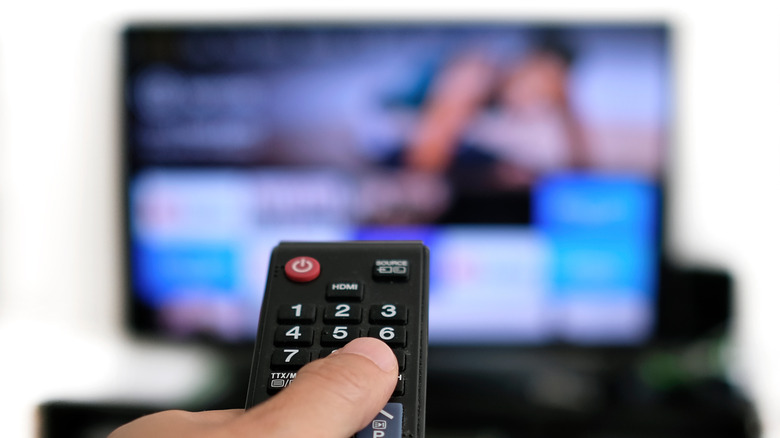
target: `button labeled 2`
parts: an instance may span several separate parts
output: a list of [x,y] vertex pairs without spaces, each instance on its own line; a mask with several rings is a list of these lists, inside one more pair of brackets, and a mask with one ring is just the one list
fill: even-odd
[[325,323],[359,323],[362,318],[362,309],[360,306],[343,303],[343,304],[328,306],[325,311],[323,318]]

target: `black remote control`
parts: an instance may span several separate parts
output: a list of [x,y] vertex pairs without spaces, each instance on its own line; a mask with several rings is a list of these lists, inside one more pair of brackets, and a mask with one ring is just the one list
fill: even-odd
[[421,242],[391,241],[387,242],[328,242],[312,243],[282,242],[273,250],[255,345],[246,405],[247,409],[262,402],[282,390],[295,378],[297,370],[308,362],[325,356],[357,337],[368,336],[383,340],[395,351],[399,366],[399,381],[387,405],[367,427],[358,433],[355,437],[424,438],[428,334],[428,249]]

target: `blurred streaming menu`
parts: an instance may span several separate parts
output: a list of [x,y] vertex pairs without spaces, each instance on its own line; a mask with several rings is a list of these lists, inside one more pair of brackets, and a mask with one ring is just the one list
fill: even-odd
[[652,332],[661,210],[660,182],[669,121],[669,56],[666,26],[660,24],[582,25],[420,23],[360,25],[131,26],[125,33],[124,88],[130,287],[134,323],[145,330],[178,337],[205,336],[232,343],[253,338],[272,247],[282,240],[420,239],[431,248],[431,339],[432,343],[625,344],[643,342]]
[[635,176],[572,174],[565,174],[544,179],[536,188],[534,211],[539,232],[547,239],[551,253],[550,282],[550,302],[554,314],[558,315],[558,330],[563,338],[586,343],[598,343],[608,339],[613,342],[633,342],[644,337],[651,328],[654,316],[652,311],[655,294],[657,261],[654,250],[657,244],[658,197],[657,190],[650,181]]

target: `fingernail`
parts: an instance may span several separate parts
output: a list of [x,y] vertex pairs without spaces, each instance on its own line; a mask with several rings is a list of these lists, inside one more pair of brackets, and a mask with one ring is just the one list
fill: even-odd
[[395,370],[397,366],[397,359],[391,349],[383,341],[373,338],[359,338],[352,341],[342,348],[338,350],[337,354],[346,354],[344,353],[357,354],[366,357],[377,365],[382,370],[388,372]]

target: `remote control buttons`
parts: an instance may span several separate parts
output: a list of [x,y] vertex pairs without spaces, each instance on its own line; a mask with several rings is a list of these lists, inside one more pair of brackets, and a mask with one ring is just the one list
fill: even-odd
[[367,336],[377,338],[383,341],[391,347],[406,347],[406,329],[402,327],[371,327]]
[[345,282],[333,282],[329,284],[326,293],[326,299],[333,301],[350,301],[357,302],[363,300],[363,287],[360,282],[350,281]]
[[325,310],[323,318],[324,322],[336,324],[341,323],[346,323],[355,324],[360,322],[362,318],[362,308],[357,305],[343,304],[338,304],[336,305],[328,306]]
[[369,321],[373,324],[379,324],[402,325],[407,323],[407,311],[405,306],[393,304],[384,304],[378,305],[371,306],[369,314]]
[[280,307],[278,311],[277,318],[278,322],[292,324],[298,323],[309,324],[314,323],[316,318],[316,306],[312,305],[298,303],[298,304],[289,305]]
[[276,350],[272,353],[271,362],[271,366],[275,369],[285,370],[298,369],[310,361],[310,355],[309,351],[296,348],[286,348],[282,350]]
[[272,395],[280,391],[289,385],[297,376],[297,372],[272,372],[267,384],[268,393]]
[[374,279],[380,281],[407,281],[409,278],[409,261],[405,259],[377,259],[374,264],[373,273]]
[[300,256],[292,259],[287,262],[284,269],[287,277],[291,281],[303,283],[312,281],[320,275],[320,264],[316,259],[306,256]]
[[280,326],[276,328],[274,339],[274,344],[278,346],[310,346],[313,344],[314,332],[312,328],[298,325],[296,326]]
[[352,340],[360,336],[360,331],[358,327],[352,326],[336,326],[334,327],[326,327],[322,330],[321,343],[324,346],[343,346]]
[[387,403],[386,405],[369,424],[355,435],[355,438],[402,438],[403,434],[403,404],[399,403]]

